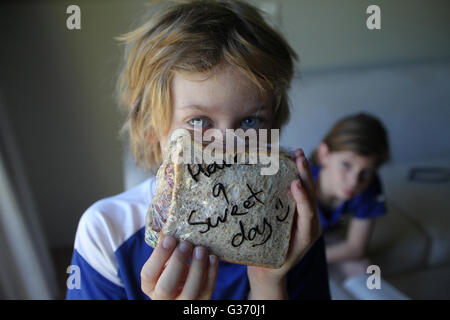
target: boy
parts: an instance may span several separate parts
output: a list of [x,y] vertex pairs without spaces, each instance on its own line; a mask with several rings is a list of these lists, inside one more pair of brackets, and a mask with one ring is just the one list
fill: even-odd
[[[282,128],[289,116],[287,92],[293,73],[293,61],[297,56],[283,38],[268,26],[254,7],[239,1],[190,1],[167,7],[139,28],[119,38],[127,43],[126,55],[127,61],[120,78],[119,93],[120,101],[129,113],[125,128],[129,131],[131,146],[136,160],[154,170],[161,163],[161,152],[171,131],[178,128],[227,129],[269,129]],[[72,264],[79,266],[81,271],[81,288],[68,290],[67,299],[246,299],[329,298],[327,269],[313,189],[313,179],[303,152],[298,149],[295,154],[300,179],[292,182],[291,191],[297,203],[297,212],[286,263],[279,269],[246,266],[220,261],[203,247],[194,247],[186,242],[167,237],[153,250],[144,243],[145,216],[155,189],[153,178],[124,193],[96,202],[83,214],[78,227]]]

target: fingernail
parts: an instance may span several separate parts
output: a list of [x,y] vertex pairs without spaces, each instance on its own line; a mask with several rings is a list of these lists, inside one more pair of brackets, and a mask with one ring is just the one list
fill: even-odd
[[196,247],[194,250],[194,257],[198,260],[203,260],[203,259],[206,255],[206,249],[202,247]]
[[181,240],[178,247],[180,248],[178,249],[184,253],[186,253],[186,252],[190,251],[191,247],[191,246],[188,242]]
[[174,247],[176,243],[176,241],[173,237],[169,236],[166,236],[163,240],[162,245],[164,249],[170,249]]
[[214,266],[217,262],[217,257],[214,255],[209,255],[209,261],[211,266]]

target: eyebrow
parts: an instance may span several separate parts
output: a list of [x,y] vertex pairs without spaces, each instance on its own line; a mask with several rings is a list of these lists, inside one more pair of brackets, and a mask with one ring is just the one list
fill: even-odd
[[[215,110],[217,108],[212,108],[200,105],[194,104],[189,104],[191,105],[187,105],[180,107],[181,110],[192,109],[198,110],[204,112],[210,112]],[[250,114],[261,114],[265,108],[263,107],[265,106],[260,106],[258,107],[252,108],[249,113]]]
[[211,108],[209,108],[205,106],[194,104],[190,104],[192,105],[186,105],[179,108],[183,110],[188,109],[195,109],[206,112],[207,111],[211,111]]

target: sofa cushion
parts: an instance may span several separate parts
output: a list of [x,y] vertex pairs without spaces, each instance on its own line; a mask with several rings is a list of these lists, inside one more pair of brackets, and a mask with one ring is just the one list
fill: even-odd
[[371,262],[380,266],[382,276],[396,274],[418,269],[426,266],[428,251],[430,242],[425,232],[400,209],[387,198],[387,214],[376,220],[375,225],[368,249]]
[[450,263],[450,181],[438,183],[415,181],[408,180],[411,168],[424,167],[439,167],[450,168],[450,156],[444,156],[438,159],[428,159],[421,161],[416,161],[404,164],[398,164],[387,166],[381,170],[381,175],[385,186],[386,194],[399,209],[410,217],[419,226],[424,230],[431,241],[427,261],[428,265],[433,266],[438,266]]

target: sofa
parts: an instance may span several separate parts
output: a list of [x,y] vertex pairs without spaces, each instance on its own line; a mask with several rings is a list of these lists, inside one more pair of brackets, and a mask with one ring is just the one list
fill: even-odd
[[[388,214],[376,224],[369,248],[369,255],[372,261],[380,266],[383,278],[408,296],[413,299],[450,299],[450,154],[439,157],[400,164],[389,165],[381,170],[381,175],[384,185],[388,208]],[[424,171],[422,179],[418,175],[416,180],[412,175],[415,169],[429,168],[444,169],[442,174]],[[442,181],[438,181],[438,175],[442,176]]]

